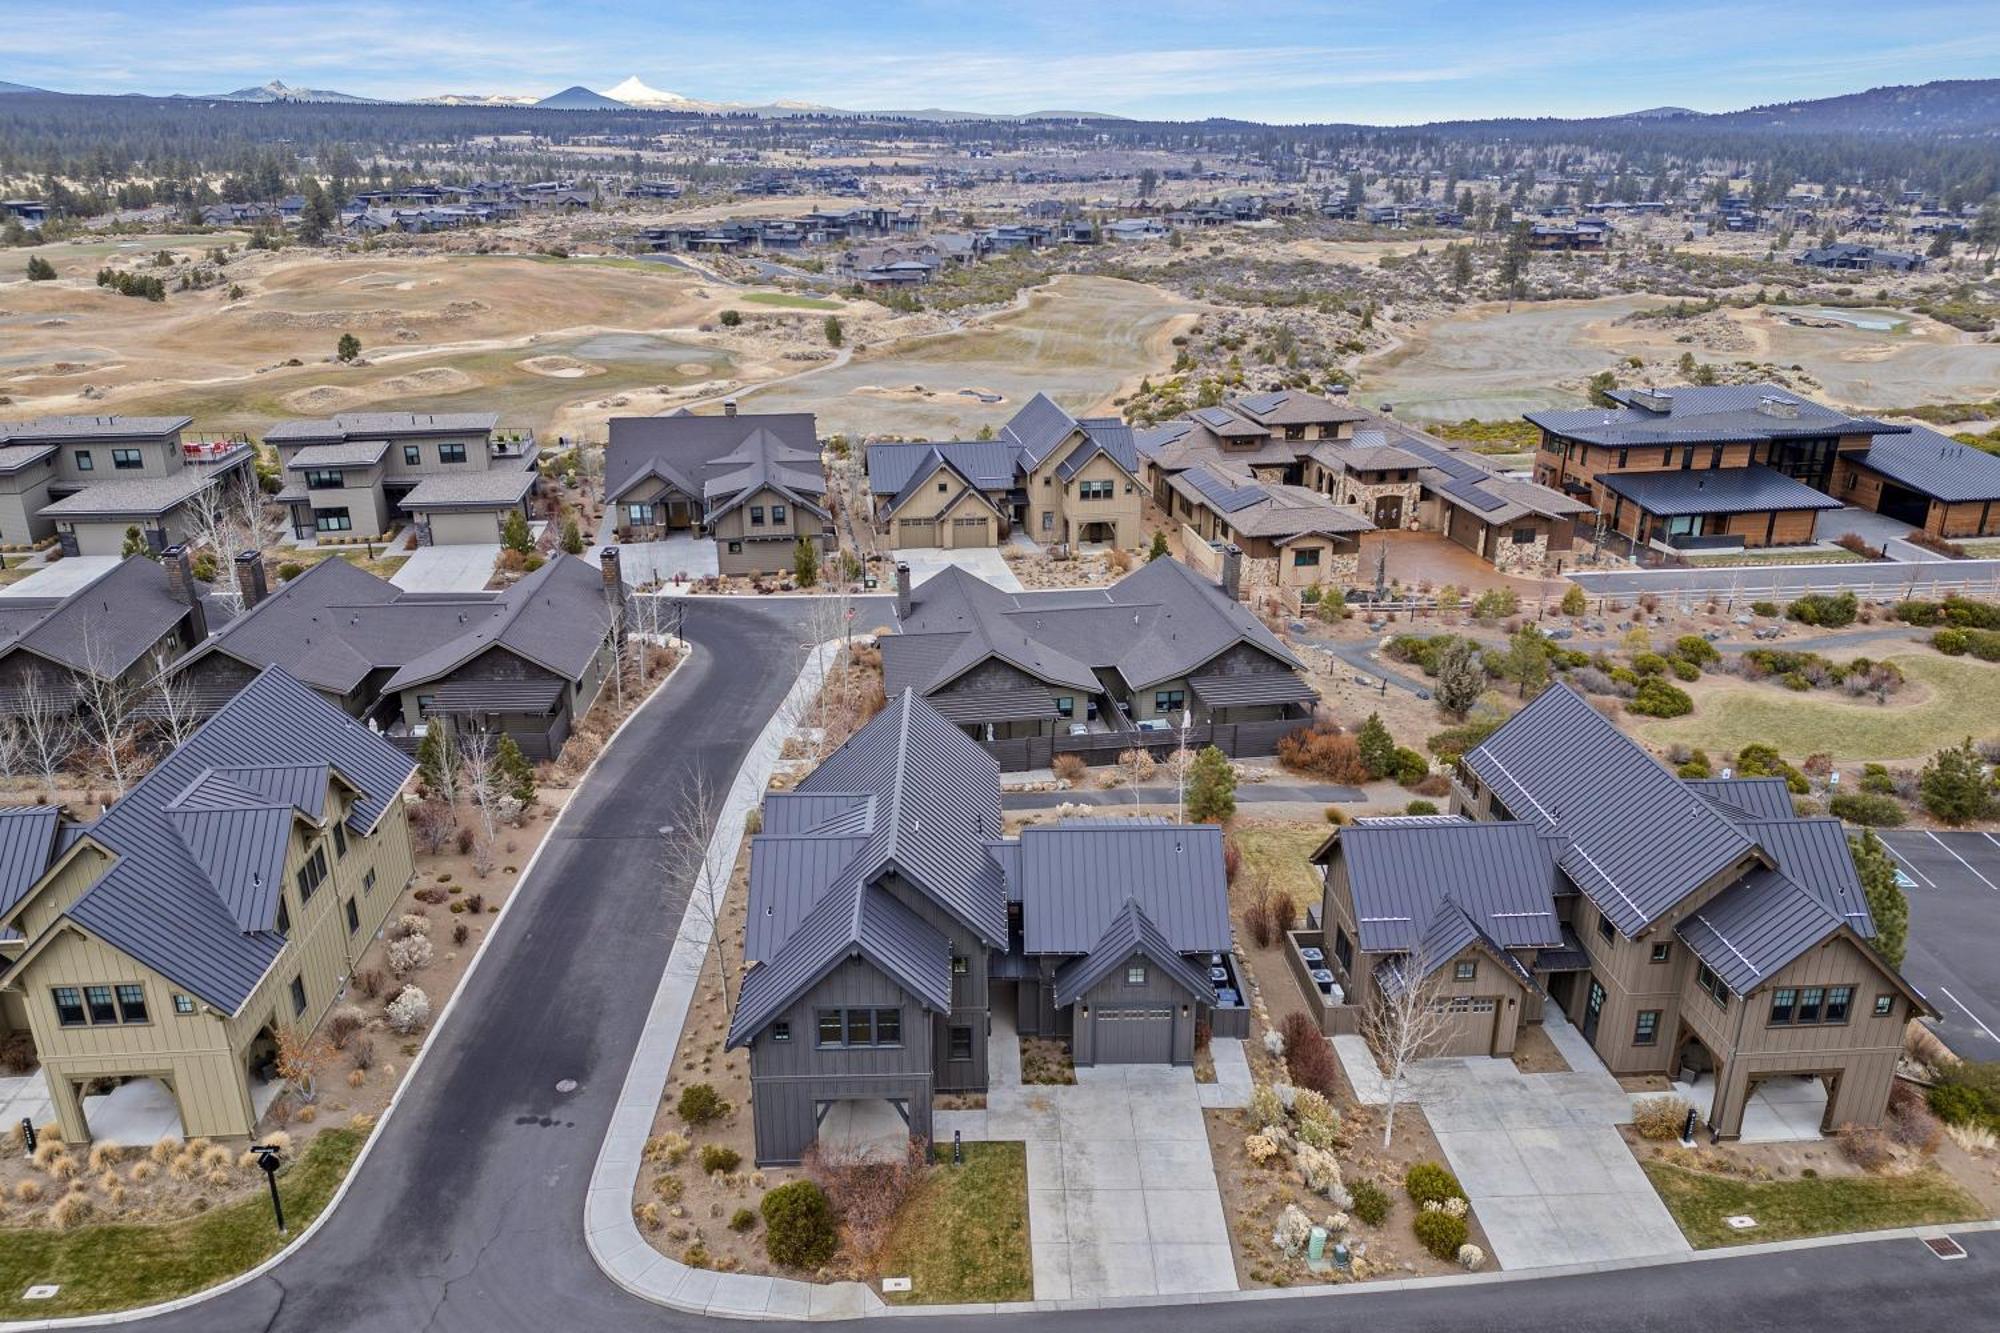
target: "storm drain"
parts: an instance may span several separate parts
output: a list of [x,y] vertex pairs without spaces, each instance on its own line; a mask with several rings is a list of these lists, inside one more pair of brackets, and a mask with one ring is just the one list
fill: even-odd
[[1962,1259],[1967,1256],[1967,1250],[1951,1236],[1937,1236],[1923,1239],[1923,1244],[1939,1260],[1951,1260]]

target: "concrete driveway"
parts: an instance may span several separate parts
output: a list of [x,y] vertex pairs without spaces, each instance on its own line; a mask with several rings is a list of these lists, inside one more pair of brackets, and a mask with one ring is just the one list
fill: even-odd
[[919,585],[950,566],[956,566],[1007,592],[1020,592],[1026,590],[1002,557],[999,548],[979,548],[957,549],[913,547],[900,548],[889,553],[893,560],[910,565],[913,585]]
[[628,584],[636,588],[655,581],[671,587],[677,577],[688,581],[719,574],[719,559],[715,542],[711,539],[678,534],[659,541],[619,544],[623,577]]
[[[1524,1075],[1508,1059],[1475,1057],[1425,1060],[1412,1070],[1404,1096],[1420,1103],[1450,1167],[1462,1184],[1502,1269],[1522,1269],[1689,1254],[1690,1247],[1615,1127],[1631,1119],[1631,1100],[1574,1029],[1552,1010],[1545,1026],[1573,1072]],[[1386,1088],[1363,1039],[1339,1036],[1333,1040],[1359,1100],[1377,1105],[1386,1100]]]
[[1004,1013],[996,1011],[989,1045],[990,1083],[986,1111],[937,1113],[932,1133],[941,1144],[956,1130],[967,1139],[1020,1140],[1026,1142],[1035,1300],[1236,1291],[1233,1263],[1197,1086],[1190,1069],[1143,1065],[1079,1069],[1075,1086],[1022,1086],[1018,1041]]
[[46,566],[13,583],[0,588],[0,598],[62,598],[82,588],[122,562],[122,558],[115,556],[76,556],[62,559]]
[[401,589],[412,592],[462,592],[483,590],[491,578],[501,549],[498,544],[475,543],[460,545],[442,545],[417,548],[391,577],[391,582]]

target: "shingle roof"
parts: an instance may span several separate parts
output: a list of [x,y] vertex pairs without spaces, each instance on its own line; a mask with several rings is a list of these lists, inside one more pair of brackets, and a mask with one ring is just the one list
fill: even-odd
[[770,430],[757,429],[734,450],[710,462],[703,492],[708,522],[712,523],[766,488],[781,494],[798,506],[825,518],[823,502],[827,487],[818,449],[800,450],[786,444]]
[[[99,669],[123,675],[188,616],[190,608],[170,592],[167,573],[158,562],[132,555],[61,599],[0,598],[0,657],[17,650],[33,653],[58,667],[87,672]],[[196,585],[205,607],[220,622],[227,609],[209,602],[207,585]]]
[[537,482],[536,471],[524,468],[505,468],[451,475],[430,475],[404,496],[401,503],[406,510],[416,512],[433,509],[498,509],[518,506]]
[[381,461],[389,446],[387,439],[363,440],[306,445],[296,450],[285,462],[286,470],[303,471],[308,469],[350,466],[367,466]]
[[[361,792],[346,823],[358,833],[372,830],[415,768],[409,757],[280,670],[266,670],[170,754],[89,828],[89,836],[119,857],[107,874],[70,905],[66,917],[225,1012],[234,1013],[250,995],[286,942],[272,930],[243,928],[237,912],[265,919],[239,897],[259,859],[267,856],[273,821],[252,817],[226,837],[222,829],[200,829],[196,838],[211,838],[197,858],[173,818],[174,802],[192,786],[221,770],[325,766],[337,772]],[[257,810],[271,801],[259,791],[244,808]],[[275,896],[275,883],[260,890]]]
[[37,510],[40,516],[53,519],[142,516],[149,517],[166,513],[188,502],[197,494],[218,481],[217,472],[186,466],[163,476],[97,482]]
[[1769,510],[1821,510],[1842,508],[1842,502],[1796,479],[1760,464],[1741,468],[1600,473],[1596,479],[1608,489],[1655,515],[1723,514]]
[[193,422],[191,416],[103,416],[69,415],[0,422],[0,443],[13,444],[65,443],[74,440],[91,440],[121,438],[145,439],[163,436],[185,428]]
[[1213,989],[1206,974],[1186,961],[1149,917],[1136,899],[1128,899],[1114,915],[1086,954],[1058,967],[1054,979],[1055,1003],[1060,1006],[1072,1005],[1136,955],[1145,957],[1190,995],[1205,1003],[1212,999]]
[[663,416],[611,418],[605,466],[606,498],[615,502],[640,477],[659,476],[694,499],[704,495],[704,483],[721,460],[735,452],[755,431],[768,431],[789,449],[816,454],[818,449],[814,416],[810,413],[778,413],[723,415],[697,415],[683,411]]
[[264,432],[265,441],[271,443],[302,441],[335,441],[361,437],[374,437],[491,432],[498,426],[498,413],[421,413],[377,412],[344,414],[322,419],[301,419],[282,422]]
[[1212,825],[1173,825],[1109,818],[1072,820],[1023,828],[1019,841],[1019,887],[1026,953],[1063,955],[1089,953],[1128,901],[1137,902],[1176,953],[1224,951],[1231,941],[1220,829]]
[[1582,892],[1628,937],[1635,936],[1697,888],[1756,852],[1754,840],[1684,785],[1568,686],[1556,683],[1465,756],[1462,763],[1494,792],[1515,820],[1541,828],[1560,841],[1559,865]]
[[1906,434],[1877,434],[1867,450],[1849,456],[1850,460],[1936,500],[1955,503],[2000,499],[2000,457],[1961,443],[1928,428],[1917,425]]
[[0,474],[11,474],[51,456],[60,447],[53,443],[43,444],[0,444]]

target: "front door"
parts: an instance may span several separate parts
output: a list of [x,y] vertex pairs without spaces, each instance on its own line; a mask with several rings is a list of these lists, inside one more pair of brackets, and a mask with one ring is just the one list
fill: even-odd
[[1600,983],[1593,977],[1591,980],[1581,1030],[1585,1040],[1593,1046],[1606,996],[1606,992]]
[[1373,522],[1378,529],[1391,530],[1400,528],[1404,498],[1400,495],[1388,494],[1377,497],[1375,504]]

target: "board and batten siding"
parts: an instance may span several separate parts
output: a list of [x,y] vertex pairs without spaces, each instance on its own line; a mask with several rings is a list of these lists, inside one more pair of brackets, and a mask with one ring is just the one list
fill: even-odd
[[[1154,1006],[1168,1009],[1172,1015],[1171,1064],[1191,1065],[1194,1057],[1194,1030],[1200,1008],[1186,990],[1169,979],[1161,968],[1145,955],[1135,952],[1113,969],[1112,973],[1080,997],[1073,1026],[1073,1064],[1086,1067],[1096,1064],[1094,1015],[1101,1007]],[[1144,966],[1146,980],[1136,985],[1126,981],[1128,967]]]
[[[926,894],[915,889],[893,873],[881,880],[881,886],[948,939],[954,957],[966,960],[966,971],[953,975],[953,1006],[951,1014],[937,1016],[933,1022],[935,1046],[933,1068],[938,1092],[984,1091],[988,1080],[989,992],[988,945]],[[948,1027],[963,1026],[972,1029],[972,1059],[956,1061],[950,1059]]]
[[[840,1100],[883,1099],[907,1102],[911,1132],[929,1138],[932,1085],[931,1026],[919,1001],[865,960],[857,956],[848,958],[786,1008],[750,1043],[750,1067],[757,1164],[761,1166],[795,1163],[817,1136],[819,1104]],[[823,1048],[817,1044],[817,1016],[820,1010],[859,1007],[900,1009],[904,1041],[897,1047]],[[772,1031],[777,1023],[789,1024],[790,1040],[775,1041]]]

